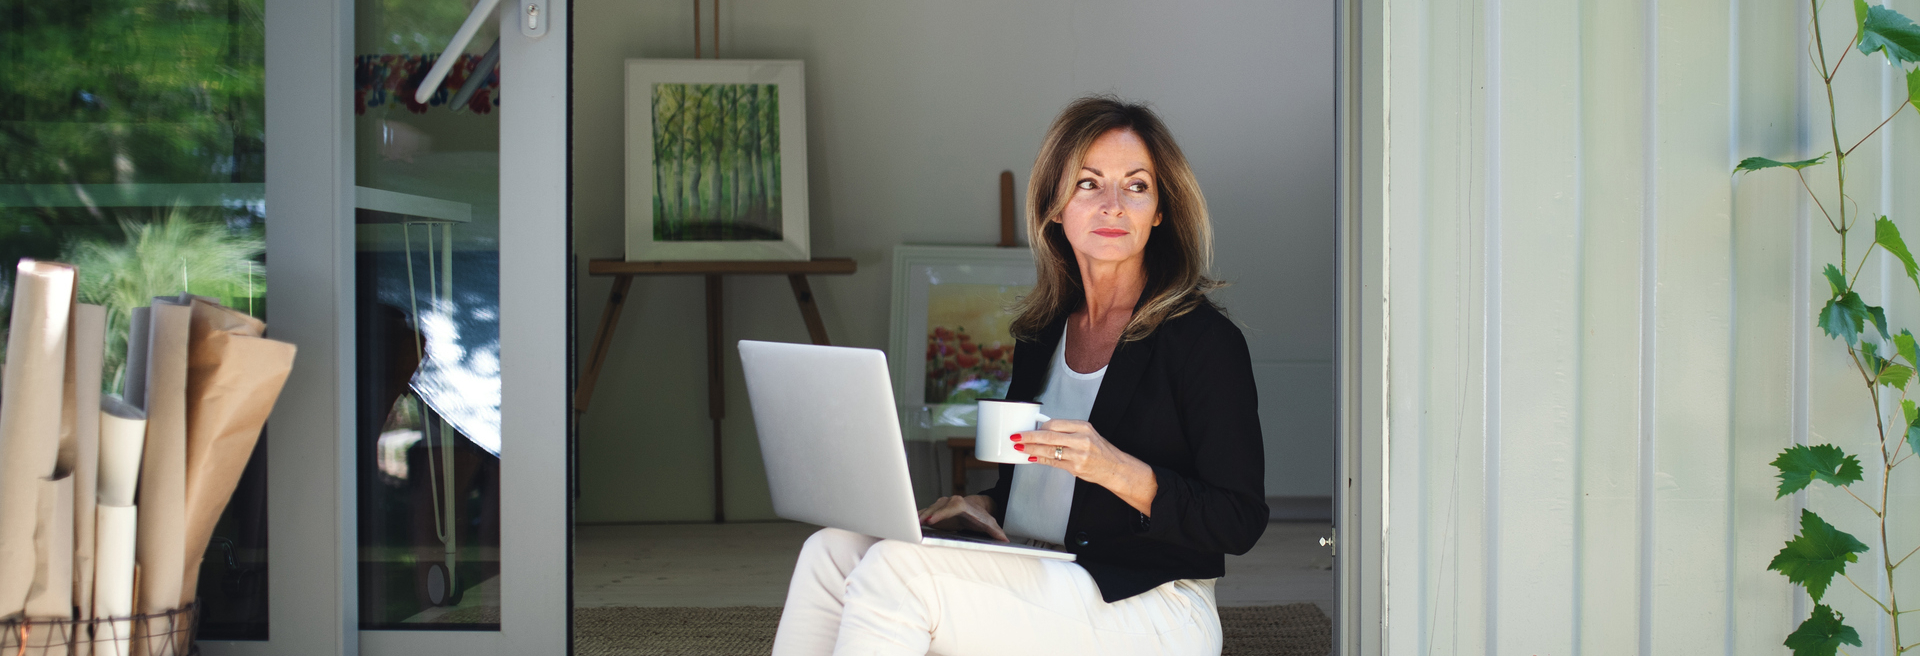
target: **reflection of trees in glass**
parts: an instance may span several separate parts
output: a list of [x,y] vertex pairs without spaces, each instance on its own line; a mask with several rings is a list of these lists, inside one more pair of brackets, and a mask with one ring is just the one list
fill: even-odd
[[652,98],[654,154],[654,239],[685,241],[781,240],[781,217],[779,101],[777,84],[654,84]]
[[147,306],[155,296],[170,295],[183,291],[219,299],[226,305],[260,316],[264,311],[265,281],[263,268],[255,261],[265,250],[262,238],[236,234],[214,216],[177,208],[147,223],[120,220],[127,239],[116,241],[84,239],[71,242],[60,258],[79,269],[78,295],[81,301],[107,307],[109,321],[104,382],[109,390],[119,389],[124,367],[125,343],[131,308]]
[[[264,56],[262,0],[92,0],[88,2],[9,2],[0,25],[0,185],[34,185],[259,183],[264,181]],[[0,287],[2,316],[15,261],[23,257],[52,259],[79,243],[113,243],[130,237],[125,221],[150,212],[88,205],[70,207],[0,207]],[[238,203],[194,211],[197,219],[224,222],[240,233],[257,233],[262,210],[257,204]]]
[[0,183],[258,182],[263,180],[263,59],[262,0],[182,2],[143,0],[95,0],[88,2],[12,2],[0,27]]

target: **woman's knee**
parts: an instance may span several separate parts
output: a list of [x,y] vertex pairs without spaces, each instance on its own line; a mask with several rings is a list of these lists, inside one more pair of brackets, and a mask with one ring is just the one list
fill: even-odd
[[811,555],[823,556],[836,561],[847,559],[858,560],[878,539],[850,531],[829,527],[817,531],[808,537],[804,543],[801,552],[803,559]]

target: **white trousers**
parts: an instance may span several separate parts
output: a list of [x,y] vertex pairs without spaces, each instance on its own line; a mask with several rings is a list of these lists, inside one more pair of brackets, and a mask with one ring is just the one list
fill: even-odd
[[829,527],[813,534],[802,547],[772,650],[773,656],[859,655],[882,654],[917,656],[933,653],[949,656],[1038,654],[1220,654],[1222,639],[1212,579],[1171,581],[1145,593],[1111,604],[1104,602],[1094,582],[1082,567],[1066,562],[878,539]]

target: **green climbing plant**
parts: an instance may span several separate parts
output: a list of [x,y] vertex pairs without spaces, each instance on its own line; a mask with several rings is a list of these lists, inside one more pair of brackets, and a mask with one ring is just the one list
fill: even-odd
[[[1866,214],[1846,192],[1848,155],[1910,106],[1920,112],[1920,68],[1908,70],[1909,64],[1920,64],[1920,26],[1893,9],[1853,0],[1856,33],[1830,67],[1819,23],[1821,0],[1811,0],[1812,58],[1826,93],[1832,150],[1816,157],[1791,162],[1751,156],[1737,164],[1734,174],[1777,168],[1793,172],[1839,240],[1839,263],[1826,265],[1821,273],[1831,293],[1815,320],[1825,334],[1844,345],[1875,411],[1879,445],[1873,473],[1879,477],[1878,499],[1870,491],[1864,498],[1850,489],[1869,475],[1861,459],[1832,444],[1794,446],[1783,450],[1771,464],[1778,470],[1778,499],[1818,483],[1836,487],[1866,507],[1879,522],[1871,545],[1834,526],[1812,510],[1801,510],[1799,533],[1773,557],[1768,567],[1804,588],[1816,605],[1809,615],[1784,641],[1796,656],[1833,656],[1845,645],[1862,646],[1860,635],[1825,599],[1836,578],[1843,579],[1888,616],[1894,654],[1920,646],[1903,642],[1900,620],[1904,612],[1892,585],[1882,597],[1853,581],[1847,566],[1860,564],[1860,555],[1875,549],[1888,580],[1920,547],[1896,559],[1888,541],[1888,491],[1894,469],[1920,452],[1920,407],[1907,395],[1920,366],[1920,345],[1909,330],[1891,333],[1884,308],[1868,305],[1854,289],[1869,254],[1877,249],[1900,261],[1906,275],[1920,290],[1920,268],[1893,221],[1882,215]],[[1856,50],[1864,56],[1880,55],[1904,72],[1908,99],[1882,122],[1850,145],[1842,141],[1835,106],[1834,79],[1847,55]],[[1870,219],[1872,239],[1855,266],[1848,257],[1848,239]],[[1805,177],[1817,167],[1832,171],[1837,186],[1825,202]]]

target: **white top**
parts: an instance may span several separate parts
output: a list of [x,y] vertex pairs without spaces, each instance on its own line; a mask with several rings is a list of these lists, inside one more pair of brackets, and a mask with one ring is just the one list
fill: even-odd
[[[1010,535],[1037,539],[1064,545],[1076,477],[1068,471],[1037,463],[1016,464],[1007,509],[1004,530]],[[1051,365],[1048,381],[1037,400],[1042,404],[1041,412],[1055,419],[1086,420],[1089,416],[1108,367],[1084,374],[1072,370],[1065,361],[1067,342],[1065,327]],[[1033,453],[1035,457],[1049,458],[1051,453]]]

